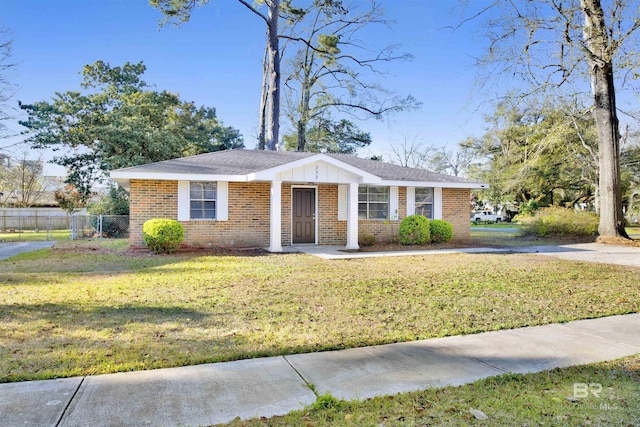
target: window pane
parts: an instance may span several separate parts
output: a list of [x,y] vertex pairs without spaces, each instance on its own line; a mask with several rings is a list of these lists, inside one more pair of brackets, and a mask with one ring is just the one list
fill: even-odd
[[432,203],[433,201],[433,188],[416,188],[415,191],[415,202],[418,203]]
[[369,206],[369,219],[384,219],[388,218],[388,203],[371,203]]
[[389,195],[387,194],[376,193],[374,194],[370,194],[369,197],[369,201],[372,202],[388,202],[389,198]]
[[190,198],[193,199],[200,199],[202,198],[203,188],[203,184],[199,182],[191,182],[190,185]]
[[191,204],[190,214],[190,218],[193,219],[201,219],[202,217],[202,202],[198,201],[191,201],[190,206]]
[[388,187],[369,187],[369,193],[372,194],[388,194]]
[[361,219],[367,219],[367,204],[365,203],[359,203],[358,206],[358,218]]
[[209,200],[215,200],[216,198],[216,184],[214,183],[204,183],[204,199]]
[[419,215],[422,215],[430,219],[432,219],[433,218],[432,213],[432,204],[416,204],[415,213]]

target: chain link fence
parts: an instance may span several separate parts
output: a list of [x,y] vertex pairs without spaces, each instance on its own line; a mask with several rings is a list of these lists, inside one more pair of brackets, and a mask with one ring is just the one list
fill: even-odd
[[56,216],[0,216],[0,242],[65,240],[115,238],[126,238],[129,234],[129,215],[97,215],[75,214],[76,215]]

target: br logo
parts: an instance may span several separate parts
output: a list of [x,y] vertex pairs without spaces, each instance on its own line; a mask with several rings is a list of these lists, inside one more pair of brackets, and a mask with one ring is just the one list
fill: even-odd
[[603,388],[600,383],[573,383],[573,397],[578,398],[587,398],[590,394],[597,398],[599,398]]

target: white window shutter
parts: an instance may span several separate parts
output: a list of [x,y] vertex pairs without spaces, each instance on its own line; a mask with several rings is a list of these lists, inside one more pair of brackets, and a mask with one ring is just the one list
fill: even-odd
[[178,181],[178,208],[177,217],[178,221],[190,221],[190,181]]
[[433,211],[433,219],[443,219],[443,207],[442,188],[434,188]]
[[220,221],[228,221],[228,182],[223,181],[219,181],[217,184],[217,190],[216,213],[216,219]]
[[415,187],[407,187],[406,202],[407,206],[406,207],[406,214],[407,216],[414,215],[415,213]]
[[399,219],[399,187],[390,187],[389,192],[389,219],[394,220]]
[[348,219],[348,185],[338,185],[338,220],[343,221]]

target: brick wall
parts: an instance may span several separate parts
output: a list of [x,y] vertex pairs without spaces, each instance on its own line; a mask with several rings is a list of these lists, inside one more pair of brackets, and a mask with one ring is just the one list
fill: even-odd
[[466,241],[470,239],[470,189],[457,189],[443,188],[442,193],[443,204],[442,206],[443,220],[450,222],[453,226],[453,240]]
[[[265,247],[269,245],[270,183],[238,183],[230,182],[228,198],[229,207],[228,221],[182,221],[185,231],[184,246],[203,247],[255,247]],[[130,187],[131,210],[130,215],[130,246],[135,247],[143,247],[142,226],[145,221],[152,218],[162,218],[177,219],[177,181],[131,180]]]
[[[185,245],[197,247],[269,247],[270,197],[270,183],[238,183],[230,182],[228,195],[229,209],[228,221],[182,221],[185,231]],[[130,246],[135,247],[143,247],[142,226],[145,221],[152,218],[177,219],[177,181],[141,180],[131,180],[130,187],[131,209],[130,214]],[[337,221],[338,204],[337,197],[338,185],[321,184],[317,186],[318,206],[318,243],[322,245],[346,245],[347,221]],[[455,240],[468,240],[470,235],[469,208],[470,189],[443,189],[443,218],[453,224]],[[399,221],[359,220],[359,237],[367,234],[375,236],[378,243],[397,239],[399,223],[406,215],[406,187],[399,187]],[[282,183],[282,246],[291,245],[291,215],[292,185]]]
[[145,246],[142,234],[142,228],[145,221],[154,218],[158,218],[177,219],[177,194],[178,190],[177,181],[143,180],[130,180],[130,245],[133,247],[143,247]]
[[[442,209],[443,219],[451,223],[453,227],[454,233],[453,240],[464,241],[469,240],[470,236],[470,206],[469,202],[470,194],[470,189],[450,189],[444,188],[442,191]],[[406,187],[399,187],[399,217],[398,221],[371,220],[359,220],[359,240],[366,236],[374,236],[376,242],[380,243],[397,241],[399,225],[402,219],[406,218]]]
[[318,244],[323,245],[346,245],[347,227],[347,221],[338,221],[338,185],[318,185]]

